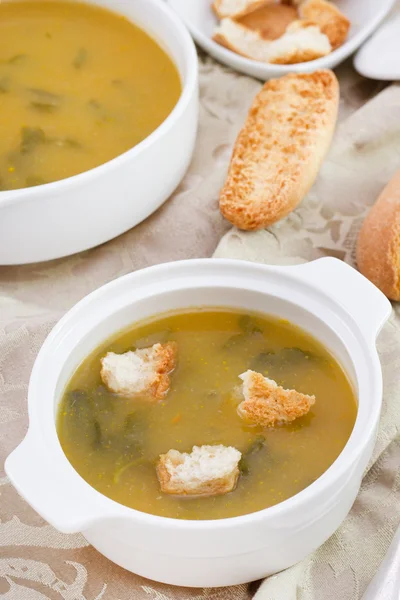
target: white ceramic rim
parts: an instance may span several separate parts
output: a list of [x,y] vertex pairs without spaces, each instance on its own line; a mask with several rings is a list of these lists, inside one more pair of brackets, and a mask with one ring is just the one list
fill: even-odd
[[[166,3],[159,0],[143,0],[164,14],[165,18],[169,19],[175,29],[176,35],[180,36],[184,45],[185,81],[181,77],[182,90],[178,101],[166,119],[148,136],[132,148],[112,159],[100,165],[82,173],[65,178],[61,180],[48,183],[33,187],[14,190],[0,191],[0,207],[28,199],[33,200],[39,196],[50,195],[59,190],[66,187],[74,188],[96,176],[119,167],[123,163],[129,161],[153,144],[172,128],[175,122],[179,119],[186,109],[196,90],[198,66],[198,61],[196,49],[192,39],[187,29],[176,14]],[[159,43],[145,28],[141,27],[155,42]],[[176,69],[178,69],[174,60],[170,57]],[[119,12],[108,9],[116,14]],[[168,51],[163,50],[169,55]]]
[[[54,349],[51,345],[68,322],[73,327],[75,317],[82,309],[94,302],[99,301],[104,293],[120,286],[123,281],[130,281],[131,286],[137,276],[151,273],[156,282],[158,273],[168,271],[168,275],[172,277],[175,272],[190,265],[195,274],[196,269],[208,264],[213,268],[223,267],[238,270],[246,269],[264,276],[276,272],[282,277],[289,279],[296,286],[305,288],[320,296],[324,303],[350,327],[353,334],[369,358],[369,365],[374,374],[370,381],[374,384],[369,393],[376,399],[373,410],[367,411],[367,407],[359,407],[355,424],[351,434],[344,448],[332,465],[312,484],[297,494],[271,507],[241,516],[212,520],[182,520],[145,513],[118,503],[95,489],[81,477],[68,460],[62,448],[57,435],[55,418],[53,421],[54,428],[51,435],[57,445],[57,453],[56,460],[63,460],[65,464],[85,486],[93,497],[94,504],[97,500],[104,506],[109,506],[110,514],[105,513],[103,518],[133,518],[151,526],[192,530],[223,530],[232,526],[244,526],[250,522],[273,518],[277,515],[302,508],[314,499],[327,485],[331,485],[346,474],[360,457],[374,431],[380,415],[382,392],[382,382],[380,361],[375,347],[367,347],[369,337],[362,332],[357,323],[339,302],[308,280],[302,281],[295,277],[296,272],[312,263],[293,266],[277,267],[233,259],[192,259],[153,266],[128,274],[108,283],[89,294],[74,306],[57,324],[49,335],[39,353],[32,371],[28,397],[28,409],[30,421],[37,421],[33,414],[37,410],[31,399],[40,394],[40,374],[46,371],[46,354]],[[337,259],[323,258],[317,261],[341,263],[345,269],[352,269]],[[366,422],[361,430],[361,418]]]
[[399,79],[399,70],[394,73],[389,71],[385,73],[378,67],[372,63],[364,60],[364,55],[368,56],[371,44],[375,43],[375,40],[381,36],[383,38],[385,33],[393,27],[393,32],[397,25],[397,32],[400,30],[400,4],[397,10],[393,12],[389,18],[371,37],[356,53],[353,59],[353,65],[356,71],[362,76],[369,79],[375,79],[379,81],[395,81]]
[[[216,43],[208,36],[195,26],[187,19],[180,17],[187,27],[196,42],[206,51],[211,53],[217,47],[221,57],[227,60],[232,60],[236,63],[235,67],[244,71],[255,67],[264,68],[268,71],[268,78],[275,76],[278,77],[289,73],[293,73],[331,68],[337,65],[353,53],[374,31],[388,14],[395,4],[397,0],[391,0],[388,5],[382,7],[377,6],[375,16],[368,25],[363,28],[352,38],[326,56],[310,61],[288,65],[276,65],[269,63],[265,63],[244,57]],[[264,76],[260,73],[256,78],[260,78]],[[166,1],[170,4],[169,0]]]

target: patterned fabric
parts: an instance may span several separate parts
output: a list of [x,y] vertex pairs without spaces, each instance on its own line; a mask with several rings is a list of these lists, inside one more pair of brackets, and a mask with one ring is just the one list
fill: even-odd
[[[28,425],[26,397],[30,371],[39,347],[54,324],[75,302],[97,287],[132,270],[164,261],[195,257],[211,256],[221,237],[230,228],[218,212],[218,191],[223,181],[232,145],[252,99],[262,84],[254,80],[234,73],[202,55],[200,68],[201,114],[197,150],[188,173],[173,197],[154,215],[144,223],[117,239],[96,249],[68,258],[45,264],[16,267],[0,267],[0,463],[24,437]],[[348,122],[346,135],[340,133],[331,159],[324,167],[318,183],[302,207],[270,232],[246,235],[231,231],[220,244],[218,254],[271,262],[295,262],[326,254],[334,254],[351,261],[355,233],[367,204],[371,204],[400,159],[399,90],[393,87],[377,99],[361,122],[357,114]],[[194,590],[174,588],[145,580],[119,568],[92,549],[81,535],[63,535],[50,528],[19,496],[0,471],[0,599],[5,600],[137,600],[247,600],[255,595],[258,583],[225,589]],[[362,492],[346,524],[315,556],[285,573],[268,579],[257,592],[262,599],[357,599],[376,569],[390,540],[397,518],[392,502],[400,489],[395,466],[399,464],[399,443],[392,442],[398,429],[398,412],[394,406],[399,392],[395,390],[396,357],[400,356],[396,339],[397,321],[395,317],[382,334],[379,344],[385,371],[385,423],[375,455],[375,463],[367,475]],[[360,79],[347,64],[338,71],[342,86],[341,119],[346,118],[382,89],[382,85]],[[363,534],[363,548],[359,550],[360,530]]]
[[[312,260],[324,256],[334,256],[354,265],[357,234],[367,211],[392,175],[400,166],[400,86],[392,86],[384,91],[345,121],[338,130],[330,153],[311,192],[299,208],[287,218],[267,230],[251,233],[232,230],[223,238],[215,254],[219,257],[238,258],[270,264],[295,264]],[[395,304],[392,318],[379,336],[378,344],[384,379],[384,402],[377,444],[359,495],[345,523],[318,551],[301,563],[265,581],[256,596],[257,600],[338,600],[358,600],[364,592],[384,556],[400,520],[400,392],[398,375],[400,362],[400,307]],[[398,596],[391,598],[388,594],[385,600],[398,600]]]
[[378,571],[368,588],[362,599],[363,600],[398,600],[400,591],[400,526],[387,554]]

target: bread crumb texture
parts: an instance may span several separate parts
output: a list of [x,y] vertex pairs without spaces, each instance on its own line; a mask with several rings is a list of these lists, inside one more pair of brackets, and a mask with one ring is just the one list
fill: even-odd
[[162,491],[167,494],[201,496],[221,495],[230,492],[235,488],[239,474],[239,462],[241,458],[241,452],[234,448],[221,445],[205,445],[201,446],[194,446],[191,453],[182,453],[173,449],[160,456],[157,466],[157,474]]
[[287,390],[282,387],[277,385],[276,382],[263,376],[262,374],[249,370],[240,376],[243,382],[243,393],[245,400],[238,406],[238,413],[241,418],[251,423],[260,425],[264,427],[272,427],[281,423],[288,423],[293,421],[299,417],[306,415],[315,403],[315,396],[311,396],[300,393],[295,390]]
[[266,4],[274,2],[276,0],[215,0],[212,6],[215,13],[220,20],[227,17],[238,18],[247,14]]
[[331,2],[324,0],[305,0],[299,7],[299,16],[304,19],[314,22],[319,28],[322,33],[326,35],[333,49],[335,49],[343,44],[348,34],[351,24],[348,18]]
[[101,359],[101,379],[110,391],[123,396],[132,396],[143,395],[155,400],[163,398],[170,388],[170,375],[176,366],[177,354],[177,346],[175,342],[170,342],[165,344],[158,343],[148,348],[131,351],[121,354],[109,352]]
[[315,24],[307,21],[295,21],[289,24],[284,34],[275,40],[270,41],[263,38],[261,31],[255,31],[231,19],[227,18],[222,20],[220,24],[215,30],[213,40],[238,54],[257,61],[273,64],[292,64],[311,61],[329,54],[331,50],[331,46],[327,36],[323,34]]
[[226,181],[220,193],[220,208],[223,215],[233,224],[242,229],[255,230],[267,227],[286,216],[300,203],[314,182],[331,141],[337,117],[339,94],[339,86],[333,71],[321,70],[308,74],[292,74],[268,81],[255,98],[243,128],[239,134],[234,147]]

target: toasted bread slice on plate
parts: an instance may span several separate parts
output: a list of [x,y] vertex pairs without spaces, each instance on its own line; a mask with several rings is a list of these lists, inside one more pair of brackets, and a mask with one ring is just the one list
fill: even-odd
[[333,50],[342,45],[346,39],[351,25],[350,21],[333,3],[325,0],[306,0],[299,5],[299,16],[303,19],[314,22],[328,38]]
[[[311,66],[310,62],[291,64],[270,63],[252,59],[232,51],[213,40],[213,33],[220,19],[215,18],[211,7],[213,0],[165,0],[168,4],[183,20],[198,45],[215,59],[237,71],[257,78],[264,81],[291,73],[309,72],[311,67],[314,70],[333,69],[354,53],[366,40],[380,24],[393,6],[396,0],[381,0],[377,2],[357,0],[341,0],[335,3],[352,24],[345,42],[335,50],[315,61],[315,65]],[[221,14],[221,18],[230,17],[243,23],[242,18],[230,13]],[[247,26],[251,29],[262,30],[262,25],[254,27],[247,22]],[[292,2],[292,8],[299,8],[297,4]],[[265,28],[271,30],[271,23]],[[250,11],[252,17],[255,13]],[[267,34],[266,39],[271,39]]]
[[297,9],[292,6],[281,4],[268,4],[237,19],[240,24],[248,28],[259,32],[262,38],[268,40],[274,40],[282,36],[290,24],[298,19]]
[[265,5],[276,2],[274,0],[215,0],[212,7],[217,17],[221,19],[229,17],[232,18],[238,18],[247,14]]
[[260,32],[252,30],[231,19],[223,19],[214,32],[213,40],[238,54],[251,59],[272,64],[292,64],[314,60],[330,53],[331,46],[326,35],[322,34],[318,27],[312,23],[298,20],[290,24],[282,36],[272,41],[265,40]]

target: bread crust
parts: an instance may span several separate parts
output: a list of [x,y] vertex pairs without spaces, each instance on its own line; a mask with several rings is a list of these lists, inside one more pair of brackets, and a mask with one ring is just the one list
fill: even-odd
[[167,342],[169,343],[159,345],[160,347],[156,354],[157,364],[153,380],[150,389],[150,395],[157,399],[163,398],[168,391],[170,386],[170,374],[175,369],[177,353],[177,344],[174,342]]
[[[239,475],[239,469],[238,465],[241,454],[237,451],[238,457],[236,466],[228,473],[221,477],[209,477],[208,479],[189,481],[177,480],[173,478],[173,472],[175,468],[181,464],[184,459],[185,455],[175,450],[170,450],[165,454],[160,455],[156,468],[157,475],[162,492],[173,495],[188,496],[207,496],[222,495],[231,492],[235,488]],[[210,448],[203,445],[200,449]]]
[[331,2],[324,0],[306,0],[299,5],[299,15],[302,19],[306,19],[313,22],[318,25],[322,33],[326,35],[331,43],[332,49],[335,49],[343,44],[347,36],[351,24],[348,18]]
[[222,8],[223,0],[215,0],[213,4],[212,3],[212,8],[217,17],[221,19],[228,17],[237,19],[250,13],[265,5],[270,4],[275,2],[275,0],[246,0],[243,9],[236,12],[223,12]]
[[249,28],[236,20],[227,18],[222,20],[220,26],[214,31],[213,40],[235,53],[249,59],[270,64],[294,64],[311,61],[325,56],[330,53],[332,48],[328,39],[314,23],[304,20],[292,21],[281,36],[274,40],[267,40],[263,38],[261,32]]
[[109,390],[113,392],[121,395],[130,397],[140,395],[144,395],[154,400],[159,400],[163,398],[169,390],[170,384],[170,375],[176,366],[177,354],[177,344],[174,342],[169,342],[165,344],[156,344],[150,348],[136,351],[137,355],[139,352],[144,362],[152,363],[153,370],[147,384],[146,389],[135,390],[129,389],[123,383],[119,384],[115,379],[114,373],[107,364],[106,357],[114,353],[109,353],[101,359],[101,368],[100,375],[102,380]]
[[240,24],[253,30],[258,31],[263,39],[271,41],[279,38],[284,34],[288,25],[297,19],[297,11],[295,7],[281,4],[268,4],[238,19]]
[[315,396],[311,396],[303,394],[294,390],[288,390],[279,386],[272,380],[265,378],[262,374],[252,371],[248,371],[240,377],[244,380],[243,389],[245,399],[239,404],[238,409],[239,416],[248,422],[266,427],[272,427],[278,424],[291,422],[298,418],[307,414],[312,406],[315,402]]
[[[312,47],[299,49],[295,47],[283,54],[270,60],[270,64],[296,64],[304,62],[308,62],[315,60],[324,56],[332,50],[328,47],[324,53]],[[296,20],[289,24],[285,33],[292,33],[301,29],[306,29],[308,28],[317,29],[317,33],[321,33],[313,22],[306,20]]]
[[265,228],[288,215],[303,199],[313,184],[330,145],[337,118],[339,91],[338,81],[332,71],[322,70],[309,74],[292,74],[267,82],[254,100],[246,121],[235,143],[226,181],[220,193],[220,211],[231,223],[241,229],[254,230]]
[[391,300],[400,301],[400,169],[384,189],[364,221],[358,238],[356,258],[358,267],[361,273],[373,283]]

